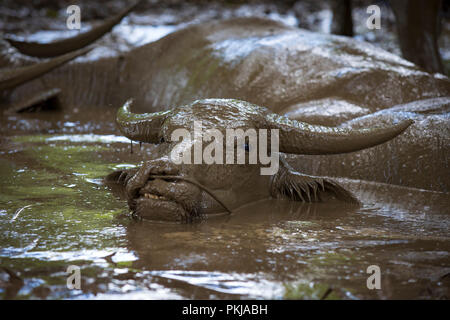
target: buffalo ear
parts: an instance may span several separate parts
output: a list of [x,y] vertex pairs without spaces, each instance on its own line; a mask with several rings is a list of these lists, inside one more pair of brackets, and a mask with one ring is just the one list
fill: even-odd
[[104,182],[109,184],[113,183],[120,184],[124,186],[125,186],[129,179],[130,179],[134,176],[137,171],[137,169],[133,168],[131,169],[118,170],[109,174],[104,178]]
[[276,198],[287,198],[294,201],[311,202],[322,202],[330,198],[335,198],[344,202],[358,204],[359,202],[352,193],[347,190],[331,179],[321,177],[311,176],[299,173],[291,168],[280,168],[279,172],[273,177],[271,189],[272,196]]

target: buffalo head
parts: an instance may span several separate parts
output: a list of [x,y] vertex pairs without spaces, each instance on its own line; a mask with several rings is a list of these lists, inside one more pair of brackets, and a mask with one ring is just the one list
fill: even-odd
[[[130,112],[131,99],[117,112],[117,123],[120,130],[126,137],[139,142],[157,144],[151,155],[140,168],[114,172],[108,176],[106,180],[120,182],[125,188],[129,206],[136,216],[153,220],[184,221],[210,214],[229,212],[238,207],[260,199],[281,197],[299,201],[324,201],[332,198],[352,202],[357,202],[351,193],[329,179],[301,174],[290,167],[284,159],[283,153],[320,155],[350,152],[368,148],[390,140],[405,130],[413,121],[407,120],[386,128],[376,128],[355,130],[311,125],[297,121],[272,113],[267,109],[244,101],[225,99],[205,99],[167,111],[143,114],[134,114]],[[198,137],[204,141],[200,148],[200,154],[207,151],[209,140],[211,144],[222,133],[224,138],[228,129],[240,129],[244,132],[264,129],[268,132],[277,132],[278,140],[267,137],[269,147],[266,151],[271,156],[271,148],[276,142],[279,149],[279,166],[277,171],[270,175],[261,174],[261,168],[265,166],[259,161],[253,164],[248,162],[208,161],[195,162],[195,142]],[[254,144],[249,145],[249,140],[244,138],[232,142],[230,151],[228,141],[218,145],[227,157],[232,149],[232,160],[235,160],[239,152],[244,153],[249,160]],[[177,129],[198,136],[186,143],[173,136]],[[175,148],[178,154],[188,154],[188,161],[180,162],[173,157]],[[195,126],[201,125],[200,137]],[[216,134],[211,136],[212,128]],[[217,149],[210,154],[216,155]]]

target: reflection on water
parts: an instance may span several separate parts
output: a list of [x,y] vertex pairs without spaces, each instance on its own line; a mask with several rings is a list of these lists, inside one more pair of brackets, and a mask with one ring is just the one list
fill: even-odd
[[[307,204],[285,201],[266,200],[240,208],[232,216],[211,218],[196,224],[167,224],[130,220],[126,202],[101,183],[101,178],[115,169],[138,165],[150,147],[146,146],[130,155],[128,139],[113,135],[78,135],[16,136],[0,148],[0,267],[0,295],[4,298],[145,298],[153,299],[203,298],[294,298],[319,299],[331,288],[328,298],[448,298],[450,263],[448,194],[347,180],[342,180],[363,202],[361,207],[338,204]],[[72,264],[81,266],[82,290],[70,290],[66,288],[67,267]],[[382,290],[367,290],[368,265],[379,265],[382,272]]]

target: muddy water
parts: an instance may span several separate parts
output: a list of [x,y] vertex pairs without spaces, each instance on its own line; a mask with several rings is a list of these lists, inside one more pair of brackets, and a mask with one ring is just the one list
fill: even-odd
[[[114,170],[138,165],[152,149],[152,145],[135,146],[131,155],[129,141],[118,134],[112,123],[112,114],[85,112],[69,121],[60,113],[44,113],[36,115],[2,116],[1,121],[2,133],[0,148],[0,266],[0,297],[21,299],[38,298],[268,298],[319,299],[332,288],[326,299],[403,298],[449,298],[450,244],[448,232],[450,223],[448,194],[349,180],[340,181],[354,191],[363,204],[358,207],[342,204],[307,204],[285,201],[266,200],[240,208],[230,216],[213,218],[194,224],[166,224],[134,220],[128,216],[128,206],[119,193],[102,184],[102,177]],[[69,290],[66,285],[68,265],[81,266],[81,290]],[[378,265],[381,270],[381,290],[369,290],[366,285],[369,265]]]

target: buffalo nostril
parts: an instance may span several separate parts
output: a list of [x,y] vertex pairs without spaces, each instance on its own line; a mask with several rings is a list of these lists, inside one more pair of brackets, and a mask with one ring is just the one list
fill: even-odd
[[130,174],[120,177],[124,182],[128,199],[134,199],[138,197],[140,189],[144,187],[149,180],[154,180],[153,176],[158,175],[158,176],[171,175],[179,175],[179,169],[173,166],[170,162],[161,160],[155,160],[146,162],[139,170],[137,170],[134,174]]

